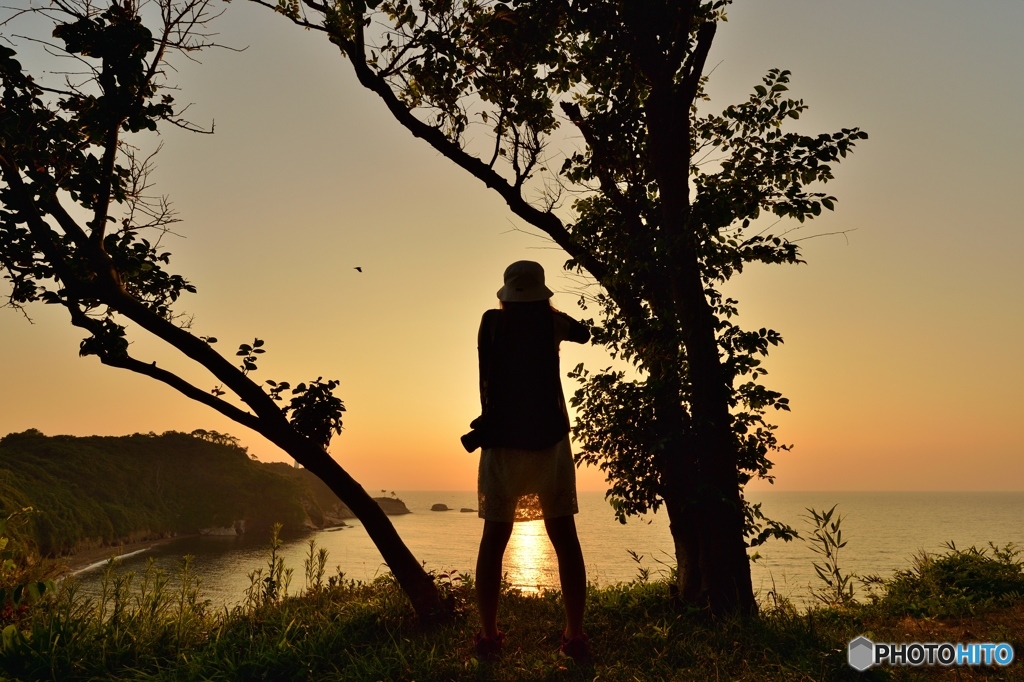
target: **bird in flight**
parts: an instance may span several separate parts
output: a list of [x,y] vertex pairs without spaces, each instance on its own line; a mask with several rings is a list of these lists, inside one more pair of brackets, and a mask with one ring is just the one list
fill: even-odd
[[357,266],[353,268],[361,273],[363,271],[362,268],[362,267]]

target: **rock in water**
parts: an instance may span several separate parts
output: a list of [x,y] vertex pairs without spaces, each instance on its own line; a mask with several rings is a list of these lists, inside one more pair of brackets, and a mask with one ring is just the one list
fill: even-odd
[[449,511],[450,509],[448,506],[442,503],[438,503],[431,506],[431,511]]
[[460,509],[460,512],[477,512],[477,509],[474,509],[464,507]]
[[407,514],[412,513],[401,499],[394,497],[377,497],[373,498],[385,513],[387,515],[395,515]]

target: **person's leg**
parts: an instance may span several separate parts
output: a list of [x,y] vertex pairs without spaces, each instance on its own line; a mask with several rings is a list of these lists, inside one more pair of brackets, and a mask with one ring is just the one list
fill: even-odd
[[485,520],[479,551],[476,570],[476,589],[482,632],[485,637],[495,637],[497,633],[497,610],[502,570],[502,558],[513,529],[513,523]]
[[564,636],[571,638],[582,634],[586,592],[586,572],[573,515],[545,519],[545,526],[554,547],[557,557],[567,624]]

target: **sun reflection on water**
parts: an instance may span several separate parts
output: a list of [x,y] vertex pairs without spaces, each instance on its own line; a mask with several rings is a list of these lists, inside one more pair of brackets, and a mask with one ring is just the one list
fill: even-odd
[[507,574],[509,583],[525,592],[535,593],[543,589],[558,589],[557,562],[553,549],[547,536],[543,522],[539,520],[516,522],[505,554],[504,569]]

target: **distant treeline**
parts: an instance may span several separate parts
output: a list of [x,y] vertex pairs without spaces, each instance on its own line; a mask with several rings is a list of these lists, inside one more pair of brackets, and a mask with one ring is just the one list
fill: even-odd
[[320,526],[352,516],[336,496],[310,472],[281,463],[266,464],[256,461],[229,435],[205,431],[138,434],[119,437],[46,436],[35,429],[0,438],[0,514],[6,515],[30,506],[34,511],[7,531],[25,548],[46,556],[64,555],[81,548],[194,533],[206,528],[232,526],[243,520],[248,531],[282,523],[287,531]]

